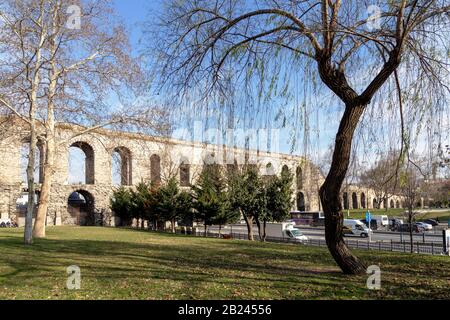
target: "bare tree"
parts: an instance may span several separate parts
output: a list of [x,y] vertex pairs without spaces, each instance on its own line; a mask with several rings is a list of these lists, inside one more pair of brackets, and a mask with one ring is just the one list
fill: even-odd
[[[374,190],[378,207],[379,209],[381,203],[390,200],[388,199],[397,193],[399,187],[399,183],[398,179],[400,171],[400,165],[398,152],[392,152],[385,157],[383,157],[370,168],[361,173],[360,178],[360,183],[366,187]],[[385,206],[386,211],[389,206]]]
[[[157,131],[164,113],[153,108],[143,99],[137,99],[145,96],[145,79],[140,58],[132,56],[127,34],[123,23],[116,17],[110,0],[91,1],[45,0],[30,0],[26,1],[8,0],[2,4],[0,14],[2,19],[0,44],[2,49],[1,72],[6,75],[5,86],[2,85],[1,103],[8,111],[29,123],[31,139],[29,163],[34,163],[33,159],[36,147],[36,135],[42,138],[45,152],[39,202],[33,233],[33,237],[45,237],[45,227],[53,175],[55,168],[54,158],[58,144],[66,144],[68,140],[56,141],[56,125],[58,121],[78,124],[84,127],[69,139],[106,127],[127,130],[152,132]],[[33,196],[33,183],[31,170],[28,175],[29,197]],[[27,87],[21,84],[29,75],[34,75],[34,80]],[[117,102],[116,106],[107,105],[114,97]],[[30,100],[26,108],[19,102]],[[14,91],[7,88],[8,84],[13,86]],[[30,211],[33,202],[29,201]],[[39,107],[35,100],[39,99]],[[30,66],[35,69],[30,71]]]
[[[165,5],[165,12],[158,26],[151,26],[152,39],[158,39],[157,44],[162,83],[184,95],[194,88],[202,88],[203,98],[217,91],[226,99],[230,92],[244,91],[246,85],[258,83],[258,92],[270,95],[283,69],[288,73],[304,73],[314,82],[315,77],[305,71],[314,68],[323,83],[339,98],[344,108],[336,138],[332,163],[326,181],[319,191],[326,218],[326,239],[329,250],[339,266],[347,275],[365,272],[364,264],[350,252],[344,241],[342,233],[343,218],[339,193],[348,169],[354,133],[364,112],[377,94],[382,95],[384,83],[397,81],[400,90],[404,80],[410,77],[421,78],[419,93],[428,88],[426,94],[436,94],[445,87],[444,76],[448,75],[445,53],[445,41],[448,30],[448,12],[450,7],[446,1],[426,0],[405,0],[393,2],[379,2],[374,15],[369,15],[370,1],[344,1],[336,0],[306,1],[282,0],[260,1],[220,0],[210,1],[196,0],[178,1],[174,0]],[[230,89],[230,81],[239,86]],[[399,69],[403,61],[405,68]]]
[[420,199],[422,190],[423,182],[424,178],[420,174],[420,168],[416,167],[412,162],[408,162],[405,168],[402,170],[400,178],[401,192],[404,197],[407,210],[405,214],[409,225],[410,245],[410,252],[413,253],[414,251],[413,237],[414,227],[414,223],[418,212],[415,210],[417,201]]

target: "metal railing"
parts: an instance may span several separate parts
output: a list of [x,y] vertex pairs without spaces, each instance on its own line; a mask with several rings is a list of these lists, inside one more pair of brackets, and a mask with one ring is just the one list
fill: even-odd
[[[407,241],[384,240],[372,241],[346,238],[345,242],[351,249],[360,249],[376,251],[383,251],[394,252],[411,253],[411,243]],[[248,240],[248,233],[229,233],[207,232],[200,230],[190,232],[178,229],[175,231],[178,234],[202,237],[227,239],[244,240]],[[418,254],[441,255],[445,254],[443,244],[432,242],[425,242],[425,243],[417,241],[412,244],[412,252]],[[305,241],[301,241],[285,237],[267,237],[265,241],[269,242],[286,243],[311,246],[326,247],[326,241],[322,239],[309,239]],[[256,233],[253,238],[257,241],[260,241],[260,237]]]

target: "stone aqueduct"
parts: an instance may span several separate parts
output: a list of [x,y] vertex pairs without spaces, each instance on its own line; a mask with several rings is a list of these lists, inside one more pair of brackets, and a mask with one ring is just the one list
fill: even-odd
[[[83,127],[66,124],[59,124],[57,130],[57,150],[55,171],[46,225],[67,225],[80,224],[79,218],[71,207],[69,199],[75,192],[82,195],[85,201],[84,208],[101,219],[103,224],[113,226],[118,222],[109,208],[109,200],[114,189],[118,187],[113,182],[113,154],[120,156],[120,184],[131,187],[140,182],[164,180],[175,175],[184,189],[194,183],[206,161],[227,164],[246,160],[256,162],[264,174],[277,174],[286,167],[292,170],[296,177],[294,184],[296,199],[293,210],[306,211],[318,211],[321,207],[317,192],[325,179],[318,168],[305,158],[291,155],[253,151],[214,145],[208,145],[171,139],[163,139],[135,134],[111,131],[103,129],[86,133]],[[19,201],[26,193],[26,185],[23,181],[21,163],[21,151],[28,138],[27,125],[14,120],[0,134],[0,211],[2,219],[10,218],[24,225],[24,210],[20,208]],[[376,205],[374,191],[348,185],[342,193],[343,208],[372,208]],[[74,184],[69,182],[69,148],[78,148],[85,154],[85,180]],[[380,205],[391,207],[402,207],[402,200],[398,197],[392,197],[388,202]],[[45,156],[42,150],[40,154],[41,160]]]

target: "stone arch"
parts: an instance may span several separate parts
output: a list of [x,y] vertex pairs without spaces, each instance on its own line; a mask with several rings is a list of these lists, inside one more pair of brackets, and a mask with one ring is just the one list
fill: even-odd
[[125,147],[121,146],[117,147],[113,150],[112,158],[113,164],[112,166],[113,184],[119,184],[125,186],[132,186],[132,155],[130,150]]
[[398,199],[396,202],[396,208],[399,209],[400,207],[400,202]]
[[303,172],[301,167],[299,165],[296,170],[296,178],[297,190],[299,190],[303,189]]
[[361,206],[362,209],[366,209],[366,197],[364,192],[362,192],[360,196]]
[[304,193],[300,192],[298,192],[297,195],[297,210],[302,212],[306,211],[306,205]]
[[89,192],[85,190],[79,189],[70,193],[67,199],[67,210],[69,214],[70,224],[82,226],[99,226],[103,225],[103,216],[96,214],[95,207],[95,199],[93,195]]
[[289,172],[289,167],[287,165],[283,165],[281,172],[283,174],[288,174]]
[[343,206],[344,210],[348,210],[349,209],[349,205],[348,194],[349,193],[345,192],[343,194]]
[[393,199],[391,199],[390,202],[390,208],[395,208],[395,204]]
[[[91,185],[95,183],[95,175],[94,171],[95,165],[95,155],[93,147],[89,144],[85,142],[81,141],[73,142],[69,147],[69,162],[68,171],[69,175],[68,179],[70,184]],[[82,162],[82,167],[77,168],[75,163],[76,159]],[[76,172],[79,169],[83,170],[84,174],[80,175]],[[80,154],[77,155],[75,150],[79,150],[82,155],[82,160]]]
[[159,155],[155,154],[154,154],[150,157],[151,177],[150,176],[152,183],[160,184],[161,182],[161,159]]
[[180,179],[180,186],[185,187],[189,187],[190,185],[190,167],[189,160],[186,158],[182,158],[181,161],[179,169]]
[[353,192],[352,195],[352,209],[357,209],[359,208],[358,203],[358,198],[356,192]]
[[270,176],[276,175],[275,174],[275,170],[273,165],[270,161],[269,164],[268,162],[265,168],[265,175]]

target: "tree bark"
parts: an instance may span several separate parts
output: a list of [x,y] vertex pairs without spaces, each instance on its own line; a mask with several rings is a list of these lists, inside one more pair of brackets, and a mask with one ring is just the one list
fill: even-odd
[[260,219],[255,219],[256,224],[258,229],[259,240],[262,241],[262,231],[261,224],[259,220]]
[[46,219],[49,205],[50,197],[50,193],[52,181],[54,166],[54,151],[55,153],[54,137],[53,133],[47,134],[47,139],[45,149],[45,160],[43,173],[43,177],[41,186],[41,190],[38,209],[37,211],[36,218],[33,230],[33,236],[36,238],[44,238],[46,235]]
[[263,225],[263,230],[262,237],[263,235],[262,241],[265,242],[266,242],[266,236],[267,238],[266,230],[266,226],[267,222],[268,221],[264,220]]
[[253,233],[253,223],[251,218],[250,218],[245,214],[243,214],[243,216],[247,226],[248,235],[248,239],[249,241],[253,241],[254,240]]
[[26,213],[25,223],[24,240],[25,244],[31,245],[33,242],[32,230],[33,222],[32,224],[33,215],[35,208],[35,185],[34,177],[35,159],[36,147],[37,143],[35,123],[34,117],[32,117],[30,123],[30,129],[31,133],[30,136],[29,151],[27,169],[28,200],[27,212]]
[[342,207],[340,199],[340,191],[348,169],[353,135],[359,120],[364,110],[364,106],[360,105],[347,105],[337,134],[331,169],[323,185],[320,189],[320,196],[325,215],[325,228],[326,240],[329,250],[336,262],[345,274],[360,274],[365,273],[366,268],[362,262],[350,252],[343,238],[343,218]]
[[[24,241],[27,244],[32,244],[33,240],[33,225],[32,221],[35,208],[35,186],[34,175],[35,157],[37,142],[36,113],[38,105],[38,91],[41,80],[40,72],[42,60],[42,50],[45,40],[47,30],[45,27],[41,30],[39,43],[36,52],[36,58],[33,77],[30,80],[31,87],[29,116],[30,124],[30,135],[29,156],[27,170],[28,196],[28,204],[25,224]],[[44,13],[44,5],[41,1],[40,8],[40,14],[37,23],[42,24]]]

